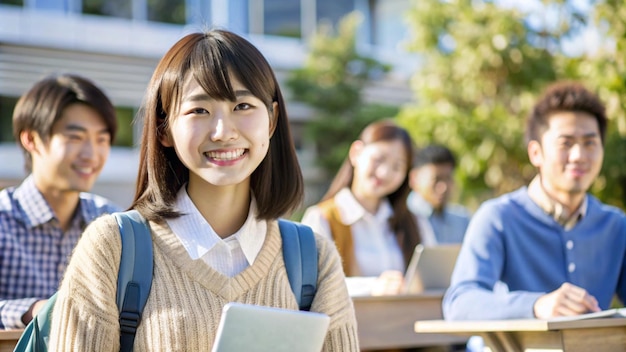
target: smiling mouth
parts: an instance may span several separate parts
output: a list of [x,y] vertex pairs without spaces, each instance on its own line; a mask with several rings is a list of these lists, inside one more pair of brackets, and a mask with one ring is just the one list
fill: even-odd
[[74,170],[75,170],[79,173],[85,175],[90,175],[94,173],[95,173],[95,168],[91,167],[75,167]]
[[213,160],[222,161],[226,161],[235,160],[243,156],[247,149],[241,148],[238,149],[226,151],[212,151],[204,153],[206,157]]

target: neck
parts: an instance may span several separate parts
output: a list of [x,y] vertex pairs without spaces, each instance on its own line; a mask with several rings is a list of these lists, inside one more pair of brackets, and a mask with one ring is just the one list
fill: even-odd
[[48,191],[40,191],[44,198],[52,210],[60,224],[61,229],[65,232],[70,226],[71,221],[78,205],[79,199],[79,192],[71,191],[73,192],[62,192],[58,191],[54,192]]
[[221,238],[225,238],[231,235],[241,228],[247,219],[251,200],[249,187],[231,186],[218,186],[208,185],[211,189],[207,190],[207,183],[199,187],[195,186],[190,183],[187,187],[187,191],[190,198],[205,220],[210,224],[213,229]]
[[379,207],[381,200],[380,198],[376,198],[368,197],[361,193],[357,191],[353,188],[351,190],[355,198],[363,208],[367,211],[372,214],[376,213]]
[[584,192],[569,193],[567,192],[556,192],[545,185],[542,179],[540,177],[540,183],[541,187],[546,195],[554,201],[557,202],[566,209],[569,213],[573,213],[577,209],[579,208],[584,198],[585,194]]

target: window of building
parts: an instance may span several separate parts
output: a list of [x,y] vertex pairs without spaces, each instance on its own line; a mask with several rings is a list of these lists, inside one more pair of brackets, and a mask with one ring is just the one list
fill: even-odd
[[371,1],[372,22],[371,27],[372,32],[371,34],[372,44],[376,45],[382,48],[396,50],[397,46],[407,39],[408,32],[404,21],[398,19],[398,14],[404,14],[410,5],[409,0],[390,0],[380,1]]
[[263,34],[300,38],[301,36],[301,5],[300,1],[268,0],[263,0],[264,7],[263,10]]
[[89,14],[139,20],[144,20],[176,24],[186,24],[185,0],[134,0],[130,1],[124,0],[82,0],[82,13]]
[[22,6],[24,5],[24,1],[22,0],[0,0],[0,4],[5,5],[13,5]]
[[147,0],[147,10],[148,8],[147,16],[149,21],[162,22],[176,24],[186,24],[185,0]]
[[82,7],[82,12],[86,14],[91,14],[96,15],[116,17],[130,19],[132,18],[132,1],[122,0],[83,0]]
[[15,106],[17,102],[18,98],[0,96],[0,143],[16,141],[13,137],[12,126],[12,114]]
[[344,0],[340,1],[334,0],[317,0],[316,6],[317,10],[317,22],[323,21],[328,22],[335,26],[338,24],[342,17],[346,15],[355,9],[355,5],[354,0]]

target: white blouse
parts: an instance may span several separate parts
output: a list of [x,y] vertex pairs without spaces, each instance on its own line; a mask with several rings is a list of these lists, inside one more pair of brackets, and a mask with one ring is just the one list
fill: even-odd
[[[404,272],[404,261],[401,249],[395,238],[394,234],[389,225],[388,220],[393,211],[389,202],[385,199],[380,205],[376,214],[371,214],[361,206],[348,188],[344,188],[335,195],[334,200],[339,212],[342,223],[350,226],[353,238],[355,257],[358,267],[358,276],[377,276],[387,270],[396,270]],[[301,222],[313,228],[313,230],[323,236],[332,239],[330,225],[317,206],[311,206],[306,211]],[[423,245],[432,245],[436,244],[434,233],[427,220],[416,216]]]
[[247,219],[241,228],[233,234],[223,239],[218,235],[200,213],[186,192],[186,184],[178,192],[174,208],[184,215],[173,219],[167,219],[167,223],[187,251],[190,257],[195,260],[200,258],[217,271],[229,277],[234,277],[254,262],[260,251],[265,239],[267,228],[266,220],[258,220],[256,216],[257,212],[256,201],[252,198]]

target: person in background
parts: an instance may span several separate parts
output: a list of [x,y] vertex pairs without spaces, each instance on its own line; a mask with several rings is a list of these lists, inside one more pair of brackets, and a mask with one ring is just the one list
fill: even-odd
[[[544,319],[561,316],[573,316],[609,308],[615,294],[623,303],[626,299],[626,216],[620,209],[602,203],[587,192],[599,174],[603,160],[607,121],[604,105],[596,95],[577,82],[558,82],[548,88],[536,104],[528,118],[526,132],[527,149],[530,161],[539,172],[528,186],[483,203],[472,218],[452,277],[451,287],[446,292],[443,302],[444,318],[450,320],[476,320],[534,318]],[[499,279],[509,286],[509,291],[492,290]]]
[[302,223],[309,225],[318,233],[328,238],[333,239],[343,260],[343,266],[346,276],[351,277],[359,276],[380,277],[379,281],[372,290],[375,294],[395,294],[400,292],[403,284],[403,274],[406,269],[417,244],[421,243],[432,245],[436,241],[426,219],[419,219],[407,209],[407,198],[409,191],[409,172],[412,160],[413,143],[407,131],[390,120],[382,120],[370,124],[363,130],[358,139],[351,144],[348,155],[320,203],[307,208],[302,219]]
[[449,199],[454,186],[454,173],[456,162],[454,155],[447,147],[433,144],[425,147],[415,153],[413,167],[410,173],[410,185],[412,190],[408,198],[408,206],[411,211],[428,219],[433,229],[438,244],[453,243],[461,243],[470,220],[470,212],[465,208],[456,204],[449,204]]
[[0,191],[0,328],[7,329],[24,328],[47,299],[57,290],[73,249],[87,224],[102,214],[121,210],[118,206],[104,198],[87,192],[91,189],[107,160],[117,129],[116,113],[112,104],[105,94],[88,79],[74,74],[60,74],[46,77],[33,85],[18,101],[13,114],[13,135],[24,151],[25,168],[29,174],[18,187],[11,187]]
[[[298,304],[290,286],[282,253],[282,242],[277,219],[298,206],[304,194],[304,182],[292,139],[284,100],[274,72],[260,51],[244,38],[223,29],[185,35],[171,47],[159,62],[152,76],[140,114],[143,125],[136,193],[131,207],[139,212],[149,221],[154,249],[154,275],[151,288],[134,341],[135,351],[210,351],[217,335],[222,309],[229,301],[298,310]],[[120,323],[116,294],[121,248],[119,228],[114,217],[109,215],[97,219],[85,231],[75,250],[58,293],[53,313],[50,338],[50,350],[67,351],[120,351]],[[332,242],[316,235],[318,255],[318,277],[317,290],[310,310],[330,316],[330,324],[322,351],[359,351],[354,309],[347,290],[339,256]]]

